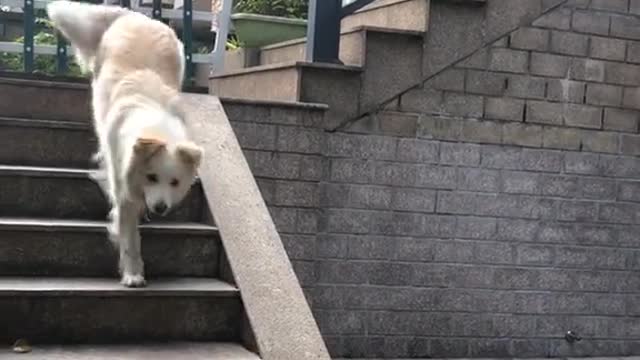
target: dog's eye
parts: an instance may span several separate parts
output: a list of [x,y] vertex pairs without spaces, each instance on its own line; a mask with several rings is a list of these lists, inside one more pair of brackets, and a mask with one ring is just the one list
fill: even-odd
[[146,178],[147,178],[148,181],[152,183],[156,183],[158,182],[158,178],[156,174],[147,174]]
[[179,184],[179,180],[177,179],[173,179],[170,183],[171,186],[173,187],[177,187]]

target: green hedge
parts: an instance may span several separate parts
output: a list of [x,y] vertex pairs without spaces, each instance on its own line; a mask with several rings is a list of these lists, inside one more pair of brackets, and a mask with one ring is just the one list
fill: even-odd
[[[36,31],[34,35],[34,44],[39,45],[57,45],[57,40],[55,34],[50,22],[45,18],[36,18]],[[16,71],[20,72],[24,70],[23,64],[24,59],[22,53],[12,53],[0,52],[0,70]],[[43,73],[52,75],[56,74],[57,67],[56,62],[56,57],[53,55],[36,55],[34,58],[34,72]],[[68,69],[65,75],[76,76],[83,76],[81,69],[71,56],[68,61]],[[24,37],[19,37],[13,41],[20,43],[24,43]]]
[[235,0],[235,11],[238,12],[285,17],[290,18],[300,18],[305,19],[307,18],[308,4],[308,0]]

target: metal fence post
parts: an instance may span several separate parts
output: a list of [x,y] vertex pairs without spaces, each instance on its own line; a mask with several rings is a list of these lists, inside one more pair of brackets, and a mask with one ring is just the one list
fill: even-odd
[[339,56],[340,27],[341,13],[342,7],[341,0],[310,0],[309,5],[309,11],[307,33],[306,60],[312,62],[340,63]]
[[185,80],[190,84],[193,74],[193,45],[192,47],[193,39],[193,7],[192,0],[185,0],[183,6],[183,29],[182,40],[184,45],[185,63]]
[[57,66],[57,73],[62,74],[66,73],[68,69],[67,56],[67,46],[65,39],[59,34],[57,34],[56,62]]
[[217,24],[218,26],[215,39],[215,43],[212,58],[212,63],[211,74],[218,74],[223,72],[224,68],[225,55],[227,39],[231,20],[231,13],[233,0],[223,0],[223,4],[221,12],[218,15]]
[[28,73],[33,72],[34,68],[34,29],[35,25],[34,4],[34,0],[25,0],[24,3],[23,13],[24,17],[24,40],[23,49],[24,71]]
[[160,20],[162,19],[162,4],[161,0],[153,0],[152,3],[152,15],[153,19]]

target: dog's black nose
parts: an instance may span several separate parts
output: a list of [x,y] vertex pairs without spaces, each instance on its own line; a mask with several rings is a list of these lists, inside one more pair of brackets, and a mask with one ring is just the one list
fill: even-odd
[[153,211],[158,214],[163,214],[167,211],[168,207],[164,202],[160,202],[162,203],[156,203],[158,204],[154,205]]

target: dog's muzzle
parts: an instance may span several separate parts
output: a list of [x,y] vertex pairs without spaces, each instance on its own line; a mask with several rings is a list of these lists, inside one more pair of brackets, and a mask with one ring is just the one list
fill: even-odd
[[169,209],[169,207],[163,202],[162,202],[154,205],[152,211],[156,214],[163,215],[163,216],[167,214]]

